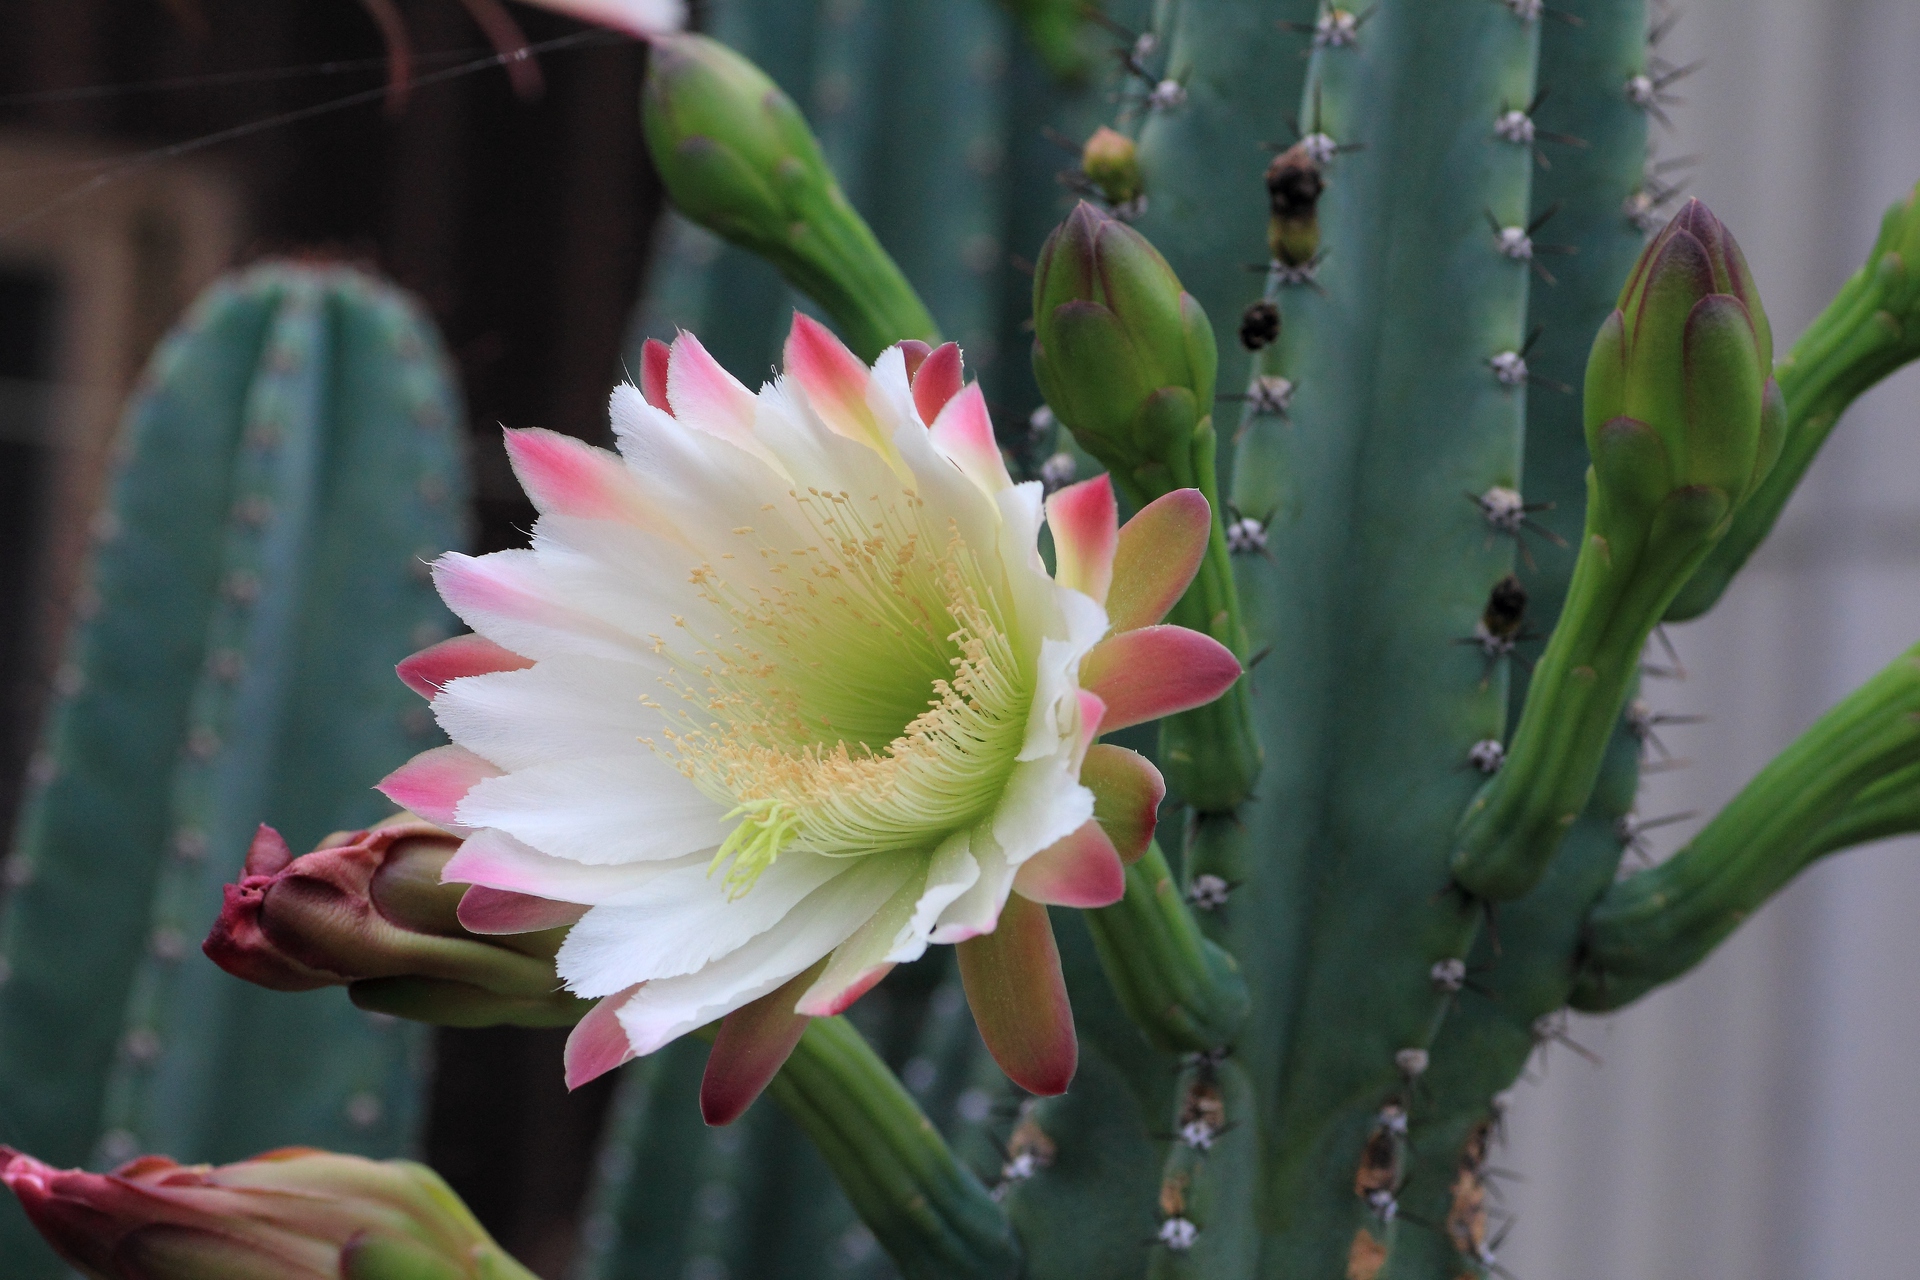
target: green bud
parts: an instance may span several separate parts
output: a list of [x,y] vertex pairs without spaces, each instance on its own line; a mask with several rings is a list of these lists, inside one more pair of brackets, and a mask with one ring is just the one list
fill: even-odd
[[[1644,513],[1650,500],[1679,488],[1700,487],[1722,491],[1731,510],[1757,488],[1779,455],[1785,418],[1772,377],[1772,336],[1766,314],[1741,252],[1726,228],[1698,200],[1690,201],[1644,251],[1592,348],[1586,379],[1585,416],[1588,441],[1603,496]],[[1620,452],[1607,438],[1632,435],[1617,425],[1623,419],[1651,429],[1660,450],[1638,446],[1601,467],[1602,454]]]
[[[1083,447],[1149,498],[1180,483],[1193,483],[1191,457],[1201,424],[1210,417],[1218,355],[1209,321],[1158,251],[1137,230],[1082,201],[1044,245],[1035,275],[1035,374],[1050,406]],[[1171,481],[1163,484],[1145,480],[1148,475],[1165,475]]]
[[1142,190],[1142,177],[1135,141],[1106,126],[1101,126],[1088,139],[1082,151],[1082,172],[1111,205],[1124,205],[1138,198]]
[[1587,805],[1650,631],[1775,465],[1784,439],[1785,403],[1771,375],[1771,332],[1739,247],[1703,204],[1692,200],[1646,248],[1592,347],[1585,384],[1585,427],[1592,463],[1585,531],[1562,613],[1534,675],[1502,769],[1477,795],[1460,825],[1453,865],[1456,882],[1470,893],[1493,900],[1512,900],[1539,883],[1568,828]]
[[871,360],[892,343],[908,338],[938,341],[936,326],[908,283],[843,194],[807,122],[792,100],[752,62],[716,41],[698,34],[655,36],[642,101],[643,126],[649,150],[674,205],[690,219],[770,261],[788,280],[823,306],[863,359]]

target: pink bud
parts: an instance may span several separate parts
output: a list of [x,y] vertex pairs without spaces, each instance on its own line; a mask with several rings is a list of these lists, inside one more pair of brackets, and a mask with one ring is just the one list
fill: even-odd
[[345,984],[358,1004],[412,1018],[455,1025],[568,1025],[589,1007],[560,990],[552,961],[566,926],[580,913],[544,914],[545,931],[505,937],[484,936],[461,925],[458,907],[468,885],[442,882],[442,871],[461,843],[460,838],[424,821],[405,817],[373,829],[335,835],[314,851],[294,859],[277,833],[263,825],[249,853],[242,880],[226,886],[223,910],[202,948],[211,960],[237,977],[278,991],[302,991]]
[[398,1254],[439,1264],[434,1274],[465,1277],[523,1277],[528,1274],[503,1253],[438,1176],[422,1166],[290,1147],[227,1166],[183,1166],[160,1155],[141,1157],[107,1174],[57,1169],[0,1145],[0,1180],[17,1196],[30,1221],[62,1258],[97,1280],[339,1280],[344,1250],[361,1251],[371,1242],[383,1242]]

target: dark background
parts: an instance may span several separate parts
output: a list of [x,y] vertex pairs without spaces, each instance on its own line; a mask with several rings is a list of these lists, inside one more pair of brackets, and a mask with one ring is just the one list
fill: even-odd
[[[533,102],[516,97],[503,71],[490,70],[416,89],[399,115],[375,102],[279,126],[199,153],[239,182],[249,237],[241,260],[285,252],[326,252],[373,266],[423,297],[458,364],[474,437],[480,550],[522,543],[534,514],[511,479],[499,441],[500,426],[541,426],[603,440],[605,402],[641,279],[659,195],[636,125],[645,48],[611,35],[541,57],[546,92]],[[223,73],[382,57],[379,30],[355,0],[0,0],[0,125],[145,149],[184,141],[382,85],[381,69],[245,83],[206,83]],[[546,1277],[563,1274],[611,1077],[568,1097],[558,1071],[565,1033],[500,1030],[441,1033],[425,1153],[508,1250]],[[0,438],[0,647],[28,634],[27,611],[41,607],[20,567],[31,563],[36,451],[31,444]],[[0,823],[11,824],[15,784],[32,742],[48,664],[41,655],[2,651],[0,694]],[[399,0],[425,73],[436,51],[486,52],[486,40],[457,0]],[[0,335],[0,379],[46,377],[31,325]],[[175,78],[202,81],[158,92],[73,98],[46,97],[59,91]],[[560,37],[584,28],[519,4],[510,7],[533,42]],[[43,282],[11,274],[0,282],[12,301],[29,302]]]

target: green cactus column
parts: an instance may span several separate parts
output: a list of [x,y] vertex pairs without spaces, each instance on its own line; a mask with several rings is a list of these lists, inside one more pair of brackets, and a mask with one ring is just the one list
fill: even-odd
[[[413,1029],[357,1011],[338,990],[287,999],[221,974],[196,948],[219,909],[222,883],[235,878],[256,822],[269,815],[304,848],[331,830],[371,824],[389,809],[366,780],[432,741],[433,724],[391,672],[395,661],[453,628],[425,576],[426,560],[466,540],[461,408],[435,331],[409,298],[353,269],[272,263],[217,284],[157,352],[124,426],[124,463],[98,524],[102,536],[41,754],[49,766],[25,812],[15,852],[16,884],[0,928],[10,978],[0,990],[0,1139],[59,1164],[110,1164],[153,1149],[187,1160],[235,1158],[295,1142],[378,1155],[406,1151],[413,1138],[422,1041]],[[20,1277],[55,1274],[10,1207],[0,1229],[0,1256],[21,1260]]]

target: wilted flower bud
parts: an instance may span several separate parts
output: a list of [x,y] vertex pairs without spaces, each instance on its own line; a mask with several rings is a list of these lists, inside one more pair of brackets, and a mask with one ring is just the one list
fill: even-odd
[[529,1280],[530,1274],[497,1246],[454,1193],[431,1170],[411,1162],[374,1160],[292,1147],[226,1166],[182,1166],[160,1155],[141,1157],[108,1174],[56,1169],[0,1145],[0,1179],[18,1198],[28,1218],[60,1256],[95,1280]]
[[592,1006],[562,991],[552,963],[565,929],[484,937],[463,927],[458,914],[467,885],[441,883],[441,871],[462,841],[425,821],[402,819],[374,829],[332,836],[313,852],[295,859],[278,833],[263,825],[250,850],[241,882],[225,886],[224,909],[202,948],[215,963],[236,976],[274,990],[301,991],[342,984],[361,1007],[443,1025],[572,1025]]
[[1082,201],[1044,245],[1035,275],[1035,374],[1046,400],[1084,448],[1151,496],[1171,486],[1142,472],[1157,463],[1183,482],[1196,431],[1210,415],[1218,357],[1208,317],[1155,248],[1136,230]]
[[1135,141],[1107,126],[1101,126],[1089,138],[1082,150],[1082,171],[1111,205],[1126,205],[1141,195],[1142,177]]
[[1613,311],[1597,335],[1587,369],[1585,404],[1586,432],[1603,498],[1618,508],[1648,512],[1679,489],[1698,490],[1728,517],[1758,485],[1778,458],[1784,431],[1784,406],[1772,374],[1772,334],[1753,279],[1731,234],[1698,200],[1691,200],[1644,250]]
[[692,33],[655,37],[642,102],[643,125],[650,153],[675,206],[689,218],[771,261],[789,280],[824,306],[860,355],[869,360],[903,337],[932,338],[937,330],[923,305],[841,191],[805,119],[790,98],[752,62],[713,39]]

